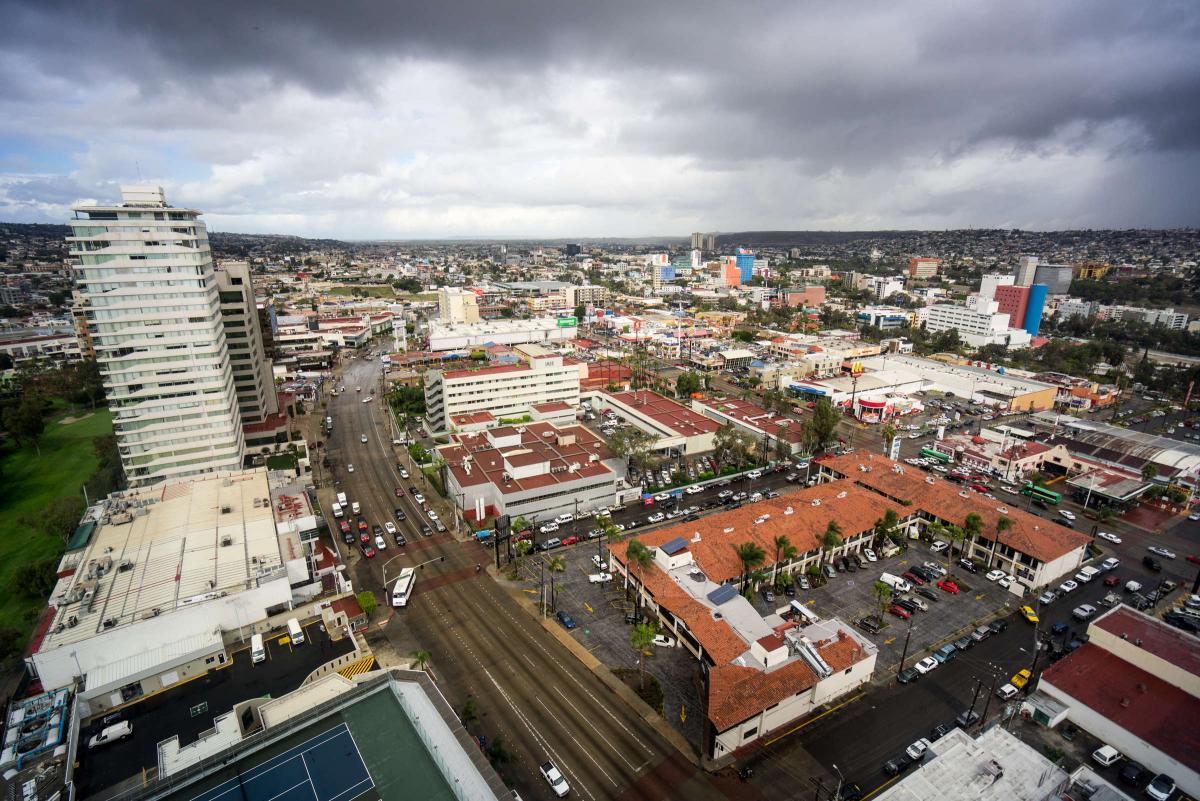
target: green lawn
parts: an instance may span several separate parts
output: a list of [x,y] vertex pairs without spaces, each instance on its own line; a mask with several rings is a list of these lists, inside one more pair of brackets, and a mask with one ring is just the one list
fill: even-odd
[[394,298],[396,294],[393,288],[389,285],[365,285],[361,286],[341,286],[333,287],[327,291],[331,294],[346,296],[353,296],[356,291],[361,295],[365,297]]
[[3,467],[4,492],[0,494],[0,626],[11,626],[27,632],[31,629],[33,620],[44,605],[44,601],[27,598],[9,590],[10,583],[16,570],[24,564],[55,556],[64,544],[18,525],[21,517],[32,517],[59,497],[81,494],[81,485],[97,468],[97,460],[92,449],[92,438],[112,433],[111,415],[107,409],[101,409],[84,419],[64,425],[56,421],[48,421],[41,443],[41,456],[31,445],[18,450],[10,446],[0,454]]

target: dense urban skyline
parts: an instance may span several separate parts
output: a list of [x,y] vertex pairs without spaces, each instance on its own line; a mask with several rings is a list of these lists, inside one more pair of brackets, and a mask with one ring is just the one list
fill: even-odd
[[1200,59],[1194,46],[1199,15],[1192,4],[1007,4],[1003,9],[925,4],[851,11],[814,4],[796,8],[537,4],[343,9],[319,4],[171,7],[116,3],[81,14],[64,4],[7,2],[0,42],[8,76],[0,103],[0,220],[61,222],[72,204],[112,197],[118,183],[139,180],[165,185],[176,202],[203,209],[215,229],[351,238],[481,236],[635,236],[707,230],[1017,227],[1033,229],[1188,226],[1200,220],[1193,188],[1200,177],[1196,117],[1200,102]]

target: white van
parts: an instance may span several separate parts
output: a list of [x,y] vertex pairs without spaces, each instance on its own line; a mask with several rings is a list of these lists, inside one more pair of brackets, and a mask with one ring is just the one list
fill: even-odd
[[262,634],[253,634],[251,642],[251,655],[252,663],[256,663],[264,661],[266,657],[265,646]]
[[906,580],[900,577],[887,573],[882,573],[879,580],[891,587],[898,592],[909,592],[913,589],[911,584]]
[[106,727],[88,740],[88,748],[97,748],[118,741],[124,740],[131,736],[132,732],[132,724],[128,721],[120,721]]
[[335,518],[343,518],[343,504],[336,502],[332,506],[332,511]]
[[347,496],[345,492],[339,492],[336,496],[338,503],[344,507],[348,505]]
[[1081,583],[1088,583],[1097,575],[1101,572],[1093,566],[1083,566],[1074,578]]
[[359,502],[353,502],[351,507],[353,514],[358,515],[361,511],[361,507]]
[[305,641],[305,636],[302,628],[296,618],[292,618],[287,621],[287,626],[290,640],[293,645],[302,645]]

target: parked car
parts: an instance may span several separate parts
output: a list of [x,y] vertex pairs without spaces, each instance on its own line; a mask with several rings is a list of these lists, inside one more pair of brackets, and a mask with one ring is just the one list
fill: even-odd
[[917,662],[913,667],[922,675],[929,673],[936,669],[941,664],[934,657],[925,657]]
[[908,667],[901,671],[897,676],[897,682],[901,684],[907,684],[912,682],[919,678],[923,674],[914,667]]
[[888,608],[890,613],[902,619],[906,620],[910,618],[910,612],[899,605],[894,603]]
[[1156,776],[1145,789],[1145,794],[1155,801],[1167,801],[1173,797],[1177,788],[1175,781],[1168,775],[1164,773],[1161,773]]
[[570,791],[569,785],[556,766],[548,760],[539,766],[539,771],[557,797],[565,797]]
[[1097,611],[1096,607],[1089,604],[1084,604],[1075,608],[1072,612],[1072,616],[1082,621],[1088,620],[1095,615]]
[[1092,759],[1099,764],[1106,767],[1113,765],[1122,758],[1122,754],[1116,749],[1109,745],[1102,746],[1092,753]]
[[578,626],[571,616],[564,611],[558,611],[556,614],[556,618],[565,629],[570,630]]
[[960,590],[957,584],[953,581],[949,579],[943,579],[937,583],[938,588],[951,594],[958,594]]
[[973,574],[978,573],[978,567],[969,559],[964,557],[959,559],[957,563],[963,569]]
[[672,648],[678,645],[677,639],[665,635],[659,634],[654,637],[652,641],[653,645],[660,647],[665,647]]
[[1032,674],[1030,669],[1022,669],[1011,677],[1010,682],[1011,684],[1019,689],[1025,687],[1031,679]]
[[989,625],[989,629],[995,634],[1002,632],[1008,628],[1008,621],[1002,618],[994,621]]
[[957,653],[957,649],[951,644],[946,644],[935,650],[932,656],[940,662],[946,662],[956,657]]
[[1161,563],[1156,559],[1150,556],[1145,556],[1142,561],[1143,565],[1154,572],[1159,572],[1163,569]]
[[871,616],[861,618],[857,621],[857,625],[861,628],[871,633],[876,634],[882,630],[882,622],[879,618]]
[[1036,612],[1032,607],[1027,605],[1020,607],[1020,612],[1025,619],[1029,622],[1035,624],[1039,623],[1039,617]]

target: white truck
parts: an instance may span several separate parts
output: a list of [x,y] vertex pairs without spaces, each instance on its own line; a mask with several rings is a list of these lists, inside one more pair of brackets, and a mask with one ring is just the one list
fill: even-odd
[[348,505],[347,497],[345,492],[338,492],[336,498],[337,496],[337,502],[344,507]]
[[335,518],[342,518],[344,513],[343,512],[343,507],[340,503],[336,502],[332,504],[332,511]]

